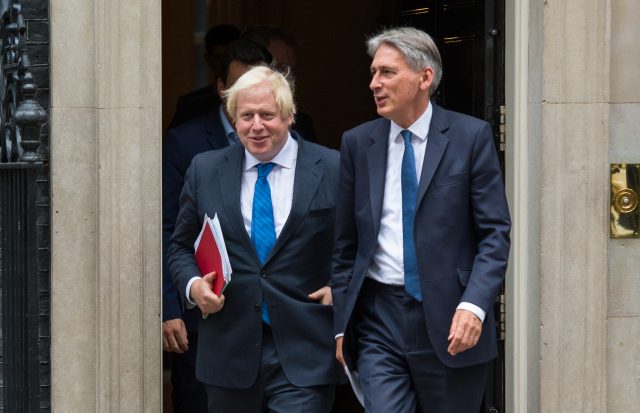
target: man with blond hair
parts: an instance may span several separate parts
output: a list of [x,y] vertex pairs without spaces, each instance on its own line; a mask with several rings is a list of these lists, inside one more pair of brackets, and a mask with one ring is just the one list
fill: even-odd
[[[195,155],[199,153],[221,148],[238,143],[235,131],[223,106],[219,101],[215,107],[210,107],[207,114],[192,120],[168,131],[163,142],[163,165],[162,169],[163,209],[163,350],[171,353],[171,376],[173,409],[174,413],[202,413],[207,411],[207,399],[204,385],[197,380],[195,374],[195,363],[198,341],[198,320],[202,317],[198,308],[186,309],[174,284],[167,265],[167,252],[171,236],[174,230],[179,207],[179,198],[184,182],[186,171]],[[225,51],[219,59],[220,64],[217,85],[219,93],[230,86],[253,65],[266,64],[272,61],[272,56],[265,48],[248,40],[237,40],[226,47]]]
[[[333,356],[333,323],[331,290],[327,286],[329,280],[339,162],[337,152],[303,140],[289,130],[295,114],[292,88],[283,74],[260,65],[243,74],[225,93],[227,111],[232,117],[241,144],[197,155],[189,167],[180,201],[180,210],[169,250],[169,265],[175,283],[185,302],[198,306],[207,317],[199,322],[199,348],[196,357],[196,376],[206,385],[210,412],[262,412],[264,408],[274,412],[327,412],[331,409],[335,385],[340,379],[340,368]],[[201,277],[193,256],[193,245],[206,215],[219,218],[233,273],[231,282],[219,297],[212,292],[213,273]]]

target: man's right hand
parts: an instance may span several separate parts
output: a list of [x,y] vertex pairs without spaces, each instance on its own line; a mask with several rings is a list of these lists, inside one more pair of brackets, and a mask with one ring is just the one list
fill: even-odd
[[345,362],[343,356],[342,350],[343,340],[343,336],[336,338],[336,357],[337,359],[344,368],[345,366]]
[[221,293],[220,297],[213,292],[213,281],[216,276],[215,271],[207,274],[203,277],[193,282],[190,288],[189,294],[193,302],[197,304],[204,316],[218,312],[223,308],[225,297]]
[[178,318],[165,321],[162,323],[163,333],[163,350],[169,352],[173,352],[181,354],[188,350],[188,344],[187,331],[183,320]]

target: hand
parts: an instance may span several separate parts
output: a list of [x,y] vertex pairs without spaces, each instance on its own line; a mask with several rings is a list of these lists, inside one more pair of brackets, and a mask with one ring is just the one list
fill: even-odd
[[332,305],[332,292],[330,287],[326,286],[308,295],[310,299],[324,305]]
[[482,331],[482,323],[476,315],[470,311],[462,309],[460,309],[455,312],[450,329],[450,333],[448,339],[449,343],[448,352],[453,356],[475,346],[478,341]]
[[203,277],[193,282],[190,289],[189,293],[192,299],[199,307],[205,317],[209,314],[212,314],[222,310],[225,298],[222,294],[219,296],[214,293],[212,289],[213,287],[213,281],[216,276],[215,271],[207,274]]
[[169,352],[173,352],[181,354],[188,350],[188,341],[186,328],[183,320],[178,318],[165,321],[162,323],[163,335],[163,350]]
[[336,358],[344,368],[346,365],[343,355],[342,350],[343,340],[343,336],[336,338]]

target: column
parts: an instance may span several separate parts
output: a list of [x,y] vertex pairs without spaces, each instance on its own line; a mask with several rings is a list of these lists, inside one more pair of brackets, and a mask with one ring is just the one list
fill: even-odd
[[606,412],[606,349],[608,198],[609,92],[609,45],[608,0],[565,0],[539,2],[544,23],[542,28],[541,99],[540,135],[528,139],[540,139],[541,155],[539,160],[540,182],[540,412]]
[[51,92],[52,242],[52,405],[54,411],[75,411],[81,406],[84,411],[109,412],[161,412],[161,348],[160,333],[161,237],[160,178],[161,154],[161,27],[160,2],[151,0],[51,0]]

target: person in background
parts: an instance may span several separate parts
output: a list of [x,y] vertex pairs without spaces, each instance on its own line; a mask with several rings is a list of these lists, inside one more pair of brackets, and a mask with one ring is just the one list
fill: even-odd
[[336,232],[332,284],[334,303],[337,360],[360,374],[367,412],[431,412],[478,413],[484,395],[486,364],[497,356],[497,342],[492,307],[504,279],[509,252],[510,219],[501,172],[490,126],[484,121],[447,110],[428,101],[437,87],[442,74],[442,64],[438,49],[430,36],[417,29],[406,27],[386,30],[367,41],[368,51],[372,57],[370,89],[380,118],[363,124],[344,133],[341,150],[340,187],[337,205]]
[[296,64],[296,60],[295,49],[299,47],[298,41],[291,33],[280,27],[268,26],[252,26],[242,33],[243,38],[249,39],[266,47],[273,55],[277,65],[280,70],[287,68],[293,70]]
[[[199,413],[207,411],[205,387],[195,378],[195,358],[198,341],[197,327],[200,314],[198,309],[186,309],[173,282],[167,266],[167,251],[170,239],[175,227],[179,198],[184,182],[184,176],[191,161],[196,154],[207,151],[221,148],[237,143],[238,139],[230,117],[219,101],[214,108],[210,108],[206,114],[168,131],[163,144],[163,293],[163,350],[173,353],[172,362],[171,381],[173,388],[172,399],[175,412]],[[231,43],[219,59],[219,77],[216,82],[217,92],[222,93],[253,65],[268,64],[273,60],[266,48],[245,39]]]
[[[241,37],[258,43],[267,48],[274,58],[276,67],[283,72],[294,71],[296,63],[296,50],[299,46],[297,39],[291,33],[280,27],[266,26],[252,26],[242,33]],[[303,138],[316,143],[317,139],[311,116],[298,110],[293,127]]]
[[[205,114],[217,107],[220,103],[220,98],[215,84],[211,84],[199,89],[193,91],[179,97],[176,106],[176,110],[168,129],[174,128],[190,120]],[[212,80],[220,78],[220,60],[224,54],[226,47],[239,38],[241,33],[239,29],[235,26],[227,24],[222,24],[211,27],[205,35],[205,53],[204,58],[209,68]]]
[[[290,129],[296,112],[291,85],[282,73],[264,66],[250,69],[225,91],[227,112],[232,116],[241,144],[195,156],[187,173],[180,201],[180,210],[169,250],[169,268],[179,292],[187,306],[197,306],[207,317],[199,322],[199,345],[196,358],[196,375],[206,386],[210,413],[238,412],[261,413],[264,409],[278,413],[301,411],[313,413],[330,412],[336,385],[341,379],[340,367],[334,357],[333,319],[331,289],[327,286],[330,276],[339,159],[338,152],[304,140]],[[233,273],[231,281],[220,296],[212,292],[213,273],[201,275],[194,259],[194,244],[206,216],[218,216]]]

